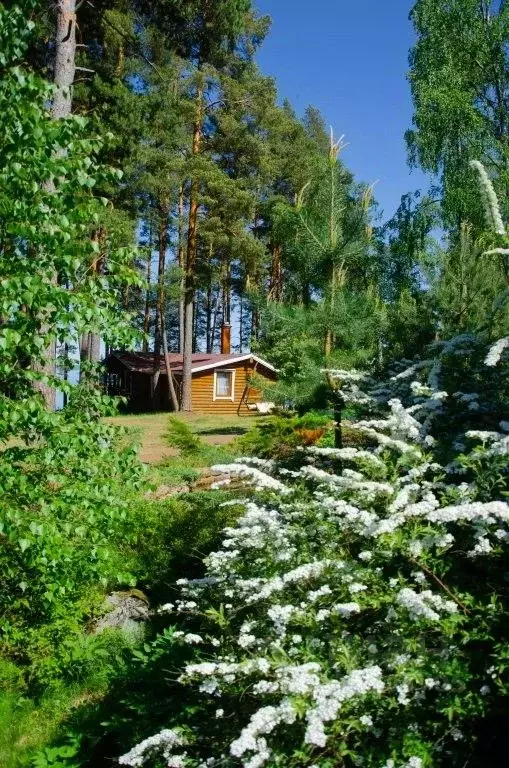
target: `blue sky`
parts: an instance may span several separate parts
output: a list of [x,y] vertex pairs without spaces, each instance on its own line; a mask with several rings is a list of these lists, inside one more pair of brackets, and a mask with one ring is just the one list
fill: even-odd
[[427,179],[418,171],[408,169],[404,132],[411,126],[412,108],[409,85],[406,79],[408,67],[408,52],[413,40],[412,28],[408,18],[413,0],[275,0],[254,0],[259,12],[272,17],[272,28],[259,53],[258,60],[262,71],[276,79],[281,99],[287,97],[300,115],[308,104],[318,107],[337,135],[344,134],[349,144],[342,158],[360,181],[377,182],[375,194],[386,219],[397,209],[402,194],[427,185]]

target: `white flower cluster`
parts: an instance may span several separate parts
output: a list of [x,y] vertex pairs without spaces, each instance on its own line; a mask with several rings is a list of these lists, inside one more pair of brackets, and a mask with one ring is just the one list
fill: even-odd
[[289,493],[289,489],[281,482],[255,467],[240,463],[233,463],[231,464],[220,464],[212,466],[212,472],[221,475],[235,475],[252,483],[256,490],[266,490],[275,491],[280,494],[284,494]]
[[323,369],[322,372],[342,382],[356,382],[365,381],[369,378],[366,372],[361,371],[353,369]]
[[118,763],[133,768],[139,768],[145,764],[148,759],[154,756],[160,756],[166,761],[166,765],[172,768],[180,768],[180,766],[184,766],[185,754],[176,756],[172,754],[175,747],[179,747],[185,744],[185,741],[180,734],[173,730],[169,729],[165,729],[160,732],[142,741],[127,753],[118,758]]
[[391,377],[391,381],[395,382],[401,379],[407,379],[412,377],[418,371],[427,368],[431,367],[433,364],[433,360],[423,360],[404,368],[400,372],[396,374]]
[[[350,699],[372,692],[381,693],[385,688],[380,667],[374,666],[353,671],[341,679],[322,683],[319,676],[320,666],[314,662],[299,666],[280,668],[277,672],[277,680],[274,684],[257,685],[257,692],[287,694],[279,705],[262,707],[251,718],[249,723],[242,731],[240,737],[233,742],[230,747],[231,754],[237,757],[242,757],[247,753],[255,753],[243,762],[244,766],[262,766],[267,762],[271,754],[265,737],[271,733],[281,724],[293,724],[297,718],[297,713],[288,695],[309,696],[311,705],[306,714],[307,726],[304,738],[305,742],[315,746],[324,747],[327,741],[325,724],[335,720],[342,704]],[[371,718],[365,716],[361,722],[366,725],[372,724]]]
[[441,614],[453,613],[457,612],[457,604],[451,600],[446,600],[439,595],[434,593],[429,590],[425,590],[419,593],[410,588],[402,588],[396,596],[397,603],[407,610],[413,619],[417,620],[422,619],[427,619],[433,621],[438,621]]
[[481,503],[481,502],[464,503],[459,505],[451,505],[431,512],[427,515],[427,519],[431,522],[447,523],[456,522],[480,522],[493,525],[498,521],[509,523],[509,503],[498,501]]
[[354,670],[341,680],[319,685],[315,689],[312,694],[314,705],[306,714],[307,726],[305,737],[305,742],[320,747],[325,747],[327,740],[324,724],[335,720],[342,705],[346,701],[354,697],[361,696],[373,691],[380,694],[384,689],[385,685],[382,679],[382,670],[378,665],[362,669]]
[[418,457],[421,457],[421,450],[415,445],[403,440],[385,434],[379,431],[381,429],[389,429],[389,424],[385,421],[362,421],[351,425],[351,428],[361,432],[378,443],[383,450],[385,448],[391,450],[396,451],[402,454],[411,454]]
[[203,639],[200,635],[192,633],[186,633],[182,631],[177,631],[172,635],[176,639],[181,639],[184,643],[192,645],[198,645],[203,643]]
[[[448,676],[455,650],[451,637],[461,603],[452,588],[434,577],[432,561],[456,557],[455,549],[480,559],[509,546],[509,506],[504,500],[477,501],[475,480],[458,484],[433,458],[432,425],[446,407],[469,409],[474,402],[485,417],[484,402],[475,392],[448,398],[441,388],[442,357],[397,368],[388,388],[396,392],[385,412],[378,404],[383,389],[371,390],[370,418],[351,425],[369,438],[372,449],[316,447],[301,450],[291,471],[274,461],[243,457],[235,463],[213,467],[218,474],[241,478],[263,494],[233,501],[245,510],[235,525],[227,528],[220,548],[205,559],[207,574],[202,580],[181,580],[182,599],[161,607],[160,612],[172,612],[185,625],[192,613],[192,630],[199,626],[199,634],[181,628],[174,633],[175,640],[191,645],[196,655],[180,675],[180,683],[198,688],[203,704],[203,722],[211,721],[225,733],[223,741],[211,744],[209,758],[192,758],[192,736],[188,736],[186,767],[240,764],[246,768],[285,764],[284,750],[291,735],[295,749],[310,755],[307,766],[320,764],[319,749],[334,750],[333,741],[348,746],[350,738],[370,739],[388,713],[396,719],[398,707],[406,707],[406,715],[454,689]],[[164,732],[139,744],[119,761],[136,768],[153,755],[161,755],[168,766],[181,765],[185,756],[173,752],[183,743],[178,733]],[[469,439],[485,443],[474,450],[490,457],[507,452],[509,421],[501,421],[499,430],[469,430],[456,445],[457,452],[471,450]],[[385,768],[423,768],[423,759],[391,747]],[[442,356],[461,354],[476,345],[470,334],[436,345]],[[364,376],[337,371],[336,378],[356,391]],[[198,752],[206,742],[200,732]],[[352,761],[362,766],[361,754]],[[232,702],[243,702],[232,711]],[[448,701],[439,702],[444,712]]]
[[381,768],[421,768],[424,764],[422,759],[416,756],[411,756],[409,760],[404,763],[397,766],[395,760],[391,759],[387,760]]
[[496,233],[502,235],[506,235],[506,229],[501,214],[499,202],[492,182],[484,165],[479,160],[471,160],[469,165],[478,172],[481,188],[481,192],[485,206],[485,212],[487,223],[489,229],[493,228]]
[[316,481],[321,485],[330,485],[357,492],[363,496],[367,496],[373,498],[380,494],[392,495],[393,491],[391,484],[367,480],[360,474],[351,470],[345,469],[341,475],[332,474],[311,465],[302,468],[301,475]]
[[279,706],[267,706],[260,709],[253,715],[249,723],[242,731],[238,739],[232,742],[230,746],[230,753],[235,757],[241,758],[248,752],[255,753],[247,760],[242,761],[245,768],[261,768],[269,759],[271,754],[264,736],[270,734],[282,723],[291,724],[296,721],[296,713],[289,700],[284,700]]
[[385,469],[385,463],[377,456],[371,452],[352,447],[340,448],[322,447],[312,446],[307,448],[307,454],[323,457],[328,457],[344,461],[361,462],[367,462],[376,468]]
[[505,349],[509,348],[509,336],[507,336],[503,339],[500,339],[493,344],[490,348],[490,350],[486,356],[484,364],[491,368],[493,368],[500,363],[500,359]]
[[[489,444],[489,448],[486,452],[486,456],[504,456],[509,454],[509,435],[494,431],[470,430],[465,433],[467,438],[480,441],[484,444]],[[505,422],[501,422],[502,426]]]
[[280,576],[275,576],[269,579],[238,579],[235,584],[236,590],[244,599],[249,604],[260,602],[282,591],[289,586],[313,581],[320,577],[326,569],[342,569],[345,564],[341,561],[324,560],[302,564]]

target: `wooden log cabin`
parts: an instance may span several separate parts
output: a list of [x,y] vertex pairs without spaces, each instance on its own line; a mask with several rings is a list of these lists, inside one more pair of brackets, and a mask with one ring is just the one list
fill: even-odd
[[[219,354],[196,353],[192,355],[192,411],[206,413],[247,415],[268,410],[269,403],[264,402],[262,392],[253,383],[253,378],[270,383],[277,379],[276,369],[267,361],[252,353],[237,354],[224,351]],[[168,387],[165,358],[150,352],[135,352],[113,351],[105,360],[107,393],[127,397],[129,411],[138,412],[172,410]],[[181,354],[170,353],[169,361],[178,397],[181,389],[183,359]]]

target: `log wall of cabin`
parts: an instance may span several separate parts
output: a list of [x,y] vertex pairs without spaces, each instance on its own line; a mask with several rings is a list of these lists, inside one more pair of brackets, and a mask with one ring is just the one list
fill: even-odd
[[[192,382],[192,403],[193,411],[206,413],[247,415],[253,413],[247,408],[246,399],[248,380],[255,373],[253,364],[244,361],[193,374]],[[128,398],[128,409],[133,412],[171,411],[166,374],[160,373],[155,391],[152,394],[151,375],[145,372],[128,370],[118,361],[113,359],[108,362],[108,372],[116,374],[122,391],[111,391],[111,394],[121,394]],[[234,399],[214,399],[214,370],[235,370]],[[249,387],[248,402],[253,403],[261,401],[263,397],[261,391]],[[275,377],[271,372],[258,369],[255,376],[274,382]],[[242,399],[242,407],[238,409]],[[176,383],[178,388],[180,379]]]
[[[252,413],[247,407],[245,393],[249,378],[253,376],[253,365],[246,365],[244,362],[236,365],[232,364],[223,368],[219,367],[215,371],[228,370],[235,370],[234,395],[234,400],[224,399],[214,399],[214,369],[193,374],[192,385],[192,405],[193,411],[198,412],[220,414],[234,414],[247,415]],[[261,401],[262,395],[259,390],[254,390],[251,386],[248,401],[252,403]],[[262,376],[268,381],[275,379],[263,376],[262,371],[256,370],[257,377]],[[239,412],[239,405],[243,397],[242,405]]]

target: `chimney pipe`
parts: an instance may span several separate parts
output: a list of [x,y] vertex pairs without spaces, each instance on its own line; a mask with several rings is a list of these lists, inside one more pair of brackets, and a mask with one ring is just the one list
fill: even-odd
[[223,323],[221,327],[221,341],[220,348],[221,354],[231,354],[231,327],[229,323]]

